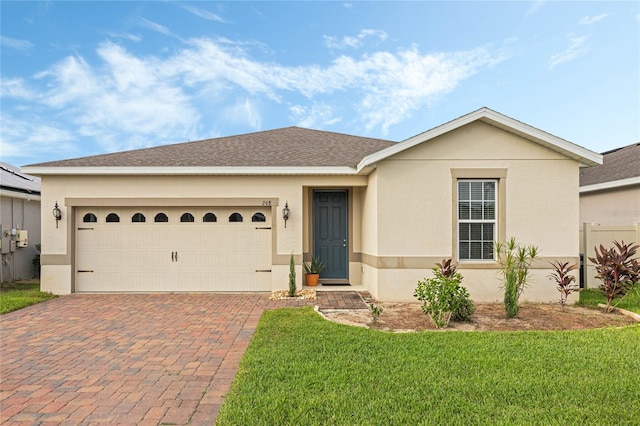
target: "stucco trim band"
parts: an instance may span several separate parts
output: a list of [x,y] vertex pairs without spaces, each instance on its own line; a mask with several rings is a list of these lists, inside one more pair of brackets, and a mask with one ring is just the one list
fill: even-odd
[[[420,269],[431,270],[437,263],[441,263],[443,259],[447,259],[451,256],[441,256],[437,257],[431,256],[378,256],[362,253],[361,255],[362,263],[377,269]],[[540,257],[531,265],[530,269],[552,269],[551,262],[557,261],[575,263],[579,264],[579,257]],[[457,266],[459,270],[484,269],[499,269],[500,265],[496,262],[458,262]]]
[[41,265],[71,265],[71,254],[41,254],[40,261]]
[[267,197],[259,198],[255,197],[245,198],[168,198],[156,197],[152,198],[126,197],[117,197],[83,198],[69,197],[65,199],[65,206],[82,207],[121,207],[125,206],[148,207],[154,207],[158,206],[167,207],[180,207],[187,206],[194,207],[198,206],[209,207],[249,207],[253,206],[268,207],[279,206],[279,199],[276,197]]

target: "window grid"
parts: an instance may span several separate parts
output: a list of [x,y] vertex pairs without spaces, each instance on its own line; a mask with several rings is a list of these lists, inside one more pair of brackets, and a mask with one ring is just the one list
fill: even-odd
[[496,238],[495,233],[497,229],[496,217],[497,207],[497,180],[458,180],[458,187],[458,259],[462,261],[467,260],[477,260],[481,261],[494,260],[494,242]]

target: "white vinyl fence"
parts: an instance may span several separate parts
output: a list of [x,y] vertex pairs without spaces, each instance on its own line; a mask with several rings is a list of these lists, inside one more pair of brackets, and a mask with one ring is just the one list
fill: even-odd
[[598,288],[602,282],[594,277],[597,273],[593,264],[587,259],[590,257],[595,257],[595,247],[599,247],[601,243],[604,247],[609,248],[613,246],[613,241],[640,244],[640,223],[628,226],[601,226],[598,224],[584,223],[583,227],[580,231],[580,246],[581,262],[583,265],[581,269],[581,285],[585,288]]

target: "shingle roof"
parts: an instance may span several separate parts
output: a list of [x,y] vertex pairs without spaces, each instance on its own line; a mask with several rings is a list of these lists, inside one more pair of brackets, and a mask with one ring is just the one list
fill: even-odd
[[580,181],[580,187],[585,186],[631,178],[640,177],[640,142],[603,153],[603,164],[594,166],[581,170]]
[[354,167],[367,155],[393,145],[391,141],[295,127],[277,129],[233,136],[202,140],[129,151],[29,165],[43,167],[216,167],[272,167],[343,166]]
[[4,162],[0,162],[0,181],[2,189],[31,194],[39,195],[41,190],[41,180],[39,177],[33,176],[27,174],[21,173],[19,168],[10,164]]

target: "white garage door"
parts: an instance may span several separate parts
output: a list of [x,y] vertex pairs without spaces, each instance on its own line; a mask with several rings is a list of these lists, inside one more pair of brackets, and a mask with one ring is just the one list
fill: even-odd
[[246,207],[232,208],[99,208],[78,208],[76,215],[76,292],[224,291],[271,291],[271,223],[270,210]]

